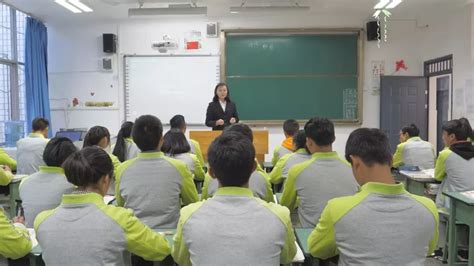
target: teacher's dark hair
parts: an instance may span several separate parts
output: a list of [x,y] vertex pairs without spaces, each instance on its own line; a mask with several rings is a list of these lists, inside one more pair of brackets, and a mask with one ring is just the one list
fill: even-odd
[[218,83],[215,87],[214,93],[213,102],[218,102],[219,100],[218,95],[217,97],[217,92],[218,88],[223,87],[221,86],[226,86],[227,90],[227,94],[226,99],[225,97],[226,102],[230,102],[231,101],[230,98],[230,93],[229,88],[226,83],[222,82],[220,83]]

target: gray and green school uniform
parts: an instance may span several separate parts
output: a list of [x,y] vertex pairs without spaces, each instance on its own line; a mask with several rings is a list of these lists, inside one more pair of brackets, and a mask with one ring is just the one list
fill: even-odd
[[[251,175],[249,179],[249,189],[253,192],[254,196],[262,199],[268,202],[274,202],[273,192],[272,191],[270,180],[267,174],[262,170],[256,169]],[[211,197],[215,194],[218,189],[218,180],[213,178],[208,174],[206,174],[202,189],[201,199],[206,199]]]
[[13,175],[11,172],[7,172],[7,171],[3,170],[3,168],[0,168],[0,185],[2,186],[6,186],[10,183],[14,176]]
[[11,157],[9,155],[3,148],[0,148],[0,165],[7,165],[12,171],[17,169],[17,162]]
[[268,203],[253,196],[253,192],[249,189],[238,187],[224,187],[218,189],[213,197],[207,200],[192,204],[183,208],[174,241],[172,255],[174,259],[180,266],[195,265],[272,265],[287,264],[291,262],[296,252],[295,240],[288,209],[273,203]]
[[40,166],[40,171],[22,180],[19,189],[20,197],[22,201],[22,205],[24,209],[26,226],[30,228],[33,227],[34,220],[39,213],[43,211],[56,208],[61,202],[63,194],[69,194],[75,189],[74,185],[68,182],[62,168],[56,167]]
[[393,167],[398,167],[404,165],[417,166],[423,169],[433,169],[435,165],[435,160],[436,156],[434,148],[432,144],[426,141],[424,141],[419,137],[412,137],[406,141],[397,145],[396,151],[393,157]]
[[129,160],[137,157],[140,152],[140,150],[134,142],[132,138],[125,138],[125,147],[126,145],[125,154],[125,160]]
[[317,226],[308,237],[308,246],[312,256],[324,259],[339,255],[339,265],[422,265],[427,255],[431,255],[436,246],[438,237],[438,215],[436,207],[431,199],[410,194],[404,188],[403,184],[388,184],[369,182],[362,186],[360,192],[352,196],[343,197],[330,200],[324,210]]
[[29,234],[24,225],[20,224],[12,224],[9,220],[5,214],[3,209],[0,207],[0,257],[4,257],[12,259],[17,259],[22,257],[28,254],[32,247],[32,243],[30,240]]
[[164,228],[176,228],[179,217],[179,211],[182,204],[186,205],[198,201],[198,196],[191,172],[187,168],[186,164],[178,160],[167,157],[161,152],[146,152],[139,154],[137,158],[125,162],[120,166],[116,176],[116,198],[118,206],[132,209],[137,217],[144,223],[153,229]]
[[280,202],[280,204],[287,207],[292,211],[298,206],[298,216],[302,227],[313,227],[317,224],[321,214],[328,200],[338,197],[352,195],[358,191],[358,185],[352,173],[350,165],[339,157],[336,152],[318,152],[313,154],[311,159],[305,162],[293,166],[289,172]]
[[34,223],[37,239],[42,249],[42,256],[46,265],[125,265],[130,264],[130,256],[129,252],[137,255],[147,260],[160,261],[170,254],[169,244],[163,236],[153,231],[134,216],[132,211],[126,209],[104,204],[102,196],[96,193],[86,193],[82,194],[72,194],[64,195],[61,204],[58,208],[40,213]]
[[199,181],[203,181],[205,177],[205,173],[202,165],[199,160],[195,154],[187,153],[184,153],[176,155],[170,157],[181,161],[186,164],[188,168],[193,175],[195,180]]
[[43,158],[43,153],[46,146],[50,139],[46,139],[42,134],[38,133],[30,133],[26,138],[20,139],[17,143],[17,151],[16,155],[17,167],[17,174],[26,175],[30,175],[38,171],[40,166],[45,165]]
[[199,142],[196,142],[198,141],[192,139],[188,139],[188,142],[190,146],[190,151],[191,153],[196,155],[197,157],[197,158],[203,167],[205,164],[204,159],[200,146]]
[[441,187],[436,198],[436,203],[439,208],[449,208],[449,199],[444,196],[441,192],[460,192],[474,190],[474,147],[471,143],[466,141],[452,145],[440,152],[436,163],[435,174],[435,179],[442,182]]
[[288,177],[289,169],[295,165],[311,159],[311,155],[306,151],[307,150],[303,148],[297,150],[293,153],[287,154],[280,158],[269,175],[271,183],[278,184],[285,180]]
[[275,148],[273,152],[272,163],[272,165],[276,165],[279,159],[283,157],[284,155],[292,153],[293,151],[287,148],[282,146],[279,146]]

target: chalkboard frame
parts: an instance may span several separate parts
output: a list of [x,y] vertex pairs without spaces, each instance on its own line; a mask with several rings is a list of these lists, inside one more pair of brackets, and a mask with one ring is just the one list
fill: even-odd
[[[330,34],[339,35],[354,34],[358,36],[357,71],[358,76],[357,89],[357,118],[349,120],[345,119],[335,119],[331,120],[336,124],[341,125],[361,125],[363,121],[363,88],[364,66],[364,33],[362,28],[292,28],[284,29],[280,28],[270,29],[245,29],[239,28],[231,29],[221,29],[220,34],[220,63],[221,69],[220,73],[222,82],[226,82],[226,38],[230,35],[254,35],[259,36],[298,35],[326,35]],[[241,122],[254,126],[280,126],[285,120],[241,120]],[[299,123],[305,123],[305,120],[298,120]]]

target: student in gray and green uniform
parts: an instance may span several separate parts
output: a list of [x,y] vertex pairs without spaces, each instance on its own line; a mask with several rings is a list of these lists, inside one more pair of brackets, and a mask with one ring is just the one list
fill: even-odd
[[[4,257],[12,259],[18,259],[23,257],[29,253],[32,247],[32,243],[28,232],[24,224],[23,225],[24,221],[19,217],[14,217],[14,223],[10,222],[5,214],[4,210],[0,207],[0,257]],[[0,168],[0,174],[5,171]]]
[[181,161],[185,163],[190,171],[193,175],[194,179],[198,181],[203,181],[205,177],[205,173],[203,168],[199,160],[195,154],[190,153],[190,146],[184,134],[180,130],[176,129],[172,129],[164,135],[164,143],[160,150],[170,157]]
[[306,135],[304,130],[300,130],[293,139],[294,153],[287,154],[280,158],[275,166],[269,176],[272,184],[278,184],[287,179],[289,170],[295,165],[311,159],[311,154],[307,151],[306,146]]
[[161,122],[157,117],[150,115],[145,115],[138,118],[135,122],[133,132],[133,139],[142,152],[134,159],[127,161],[121,165],[116,176],[116,196],[117,204],[133,210],[136,216],[143,222],[154,229],[163,228],[176,228],[179,217],[179,211],[182,204],[186,205],[198,201],[198,196],[191,173],[184,162],[165,156],[160,150],[163,143],[163,128]]
[[419,136],[420,132],[416,125],[410,124],[402,128],[400,132],[400,144],[397,146],[396,151],[393,157],[393,167],[399,167],[404,165],[409,166],[417,166],[423,169],[433,169],[435,165],[435,159],[436,157],[435,150],[432,144],[426,141],[422,140]]
[[255,169],[255,150],[250,140],[245,136],[237,132],[227,131],[213,141],[208,150],[208,155],[211,177],[218,179],[219,187],[213,198],[184,207],[181,211],[181,215],[174,241],[172,255],[175,261],[181,266],[192,265],[272,265],[287,264],[291,262],[296,252],[295,240],[288,209],[273,203],[268,203],[253,196],[253,192],[248,188],[250,175]]
[[17,151],[16,155],[17,167],[17,174],[25,175],[29,175],[34,173],[39,170],[39,166],[44,165],[43,156],[43,152],[45,147],[49,140],[47,138],[49,130],[49,122],[46,118],[37,117],[32,122],[32,128],[33,132],[26,137],[21,139],[17,142]]
[[170,252],[170,248],[166,239],[160,234],[153,231],[135,217],[132,211],[123,208],[107,205],[103,201],[103,197],[106,193],[113,175],[113,167],[112,162],[108,154],[98,147],[87,147],[82,150],[74,153],[64,162],[63,167],[68,180],[79,188],[71,194],[64,195],[61,204],[58,208],[40,213],[35,220],[35,228],[38,241],[42,249],[42,256],[46,265],[131,265],[130,252],[148,260],[162,261]]
[[117,136],[116,142],[112,150],[113,150],[112,154],[116,156],[120,162],[123,162],[137,157],[140,151],[139,149],[131,137],[133,126],[133,122],[127,121],[122,124]]
[[452,121],[445,122],[442,127],[442,136],[444,143],[448,148],[440,152],[436,163],[435,174],[435,179],[442,182],[441,187],[436,199],[436,203],[439,208],[449,208],[449,200],[442,193],[443,191],[450,192],[454,191],[458,192],[474,190],[474,145],[467,139],[471,135],[472,130],[459,120],[450,120]]
[[272,165],[276,165],[279,159],[283,157],[284,155],[289,154],[293,152],[293,138],[297,133],[299,129],[299,125],[297,121],[293,119],[289,119],[283,122],[283,129],[285,137],[285,139],[280,146],[276,147],[273,152],[272,163]]
[[[171,129],[178,129],[184,134],[186,133],[187,125],[184,116],[180,115],[174,115],[170,120],[170,125]],[[190,151],[191,153],[196,155],[201,165],[204,166],[205,164],[203,155],[200,146],[199,142],[190,138],[188,140],[190,147]]]
[[[255,158],[255,162],[257,166],[256,170],[252,172],[249,181],[249,187],[253,192],[254,196],[258,197],[268,202],[274,202],[274,199],[270,181],[270,179],[267,174],[259,165],[257,160]],[[201,198],[206,199],[214,195],[218,188],[218,181],[207,174],[205,178],[202,190]],[[239,124],[234,124],[226,128],[223,132],[236,132],[240,133],[245,136],[253,143],[253,133],[249,126],[243,124],[237,123]]]
[[324,259],[339,255],[339,265],[423,265],[427,255],[431,255],[436,246],[438,235],[438,215],[436,207],[431,199],[410,194],[404,188],[403,184],[395,182],[391,174],[392,157],[387,136],[379,129],[360,128],[351,133],[346,144],[346,159],[351,162],[352,170],[357,181],[361,186],[361,191],[352,196],[341,197],[330,200],[324,210],[317,226],[310,235],[308,239],[308,245],[312,256]]
[[289,172],[287,180],[285,184],[280,204],[287,207],[292,211],[298,206],[298,214],[301,227],[312,228],[317,224],[322,211],[328,200],[333,198],[347,195],[351,195],[358,191],[358,186],[353,177],[349,164],[344,160],[339,157],[337,153],[332,150],[332,144],[335,140],[334,124],[328,119],[315,117],[309,120],[305,125],[306,145],[311,154],[312,158],[305,162],[293,166]]
[[26,222],[26,226],[31,228],[36,217],[40,212],[55,208],[60,204],[63,194],[69,194],[74,190],[74,186],[67,181],[64,171],[61,167],[62,163],[73,153],[78,149],[74,145],[68,138],[60,137],[51,139],[44,150],[43,156],[46,166],[40,166],[40,171],[22,180],[20,184],[19,191],[24,209]]

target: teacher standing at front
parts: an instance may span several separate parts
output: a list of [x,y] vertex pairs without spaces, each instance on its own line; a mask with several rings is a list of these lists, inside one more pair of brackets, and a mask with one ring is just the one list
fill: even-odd
[[239,121],[236,105],[230,100],[230,96],[228,88],[225,83],[220,83],[215,86],[213,101],[209,103],[206,114],[206,120],[205,124],[209,127],[212,127],[213,130],[222,130],[226,127],[232,124],[238,123]]

